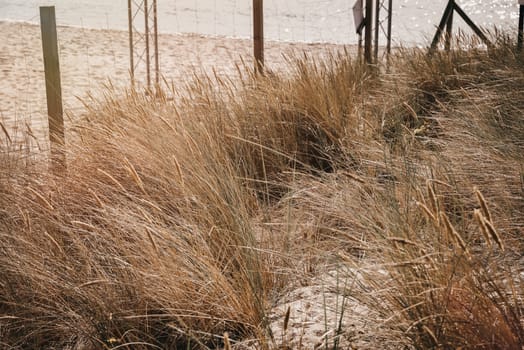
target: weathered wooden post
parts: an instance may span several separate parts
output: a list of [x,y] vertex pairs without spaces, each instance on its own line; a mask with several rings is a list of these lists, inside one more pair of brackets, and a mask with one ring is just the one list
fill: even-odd
[[[452,34],[453,22],[453,17],[454,11],[451,11],[449,14],[446,25],[446,30],[445,45],[445,49],[446,51],[450,51],[451,47]],[[455,1],[453,0],[452,0],[453,2]]]
[[436,49],[445,28],[446,26],[446,42],[445,44],[447,49],[449,45],[448,40],[451,35],[453,16],[454,10],[474,32],[486,45],[489,49],[492,45],[491,43],[481,29],[477,26],[454,0],[449,0],[430,47],[428,52],[431,56]]
[[376,0],[375,7],[375,18],[374,39],[374,59],[375,63],[378,63],[379,40],[380,28],[380,14],[381,0]]
[[55,12],[55,6],[47,6],[45,7],[40,7],[40,16],[45,78],[49,129],[50,147],[52,168],[54,172],[59,172],[65,165],[65,154],[64,152],[65,140],[62,97],[60,73],[58,47]]
[[365,11],[365,24],[364,47],[364,56],[366,63],[371,64],[372,62],[372,29],[373,7],[373,0],[366,0]]
[[263,0],[253,0],[253,28],[254,48],[255,68],[257,72],[263,72],[264,62],[264,39],[263,16]]
[[524,38],[524,0],[519,0],[519,8],[520,6],[519,15],[518,36],[518,40],[517,47],[519,51],[522,50]]
[[359,62],[360,62],[362,55],[362,32],[364,28],[366,23],[365,21],[363,9],[363,0],[356,0],[352,10],[353,11],[353,15],[355,27],[356,32],[358,36],[358,56]]
[[388,62],[390,56],[391,50],[392,30],[392,20],[393,12],[392,8],[393,4],[393,0],[389,0],[388,3],[388,19],[387,38],[387,46]]
[[448,20],[454,10],[454,1],[450,1],[449,0],[441,20],[437,28],[437,30],[431,44],[429,52],[431,54],[436,50],[445,26],[449,23]]

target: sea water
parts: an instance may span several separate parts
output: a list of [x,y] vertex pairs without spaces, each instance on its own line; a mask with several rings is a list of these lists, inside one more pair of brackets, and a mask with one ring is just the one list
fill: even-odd
[[[358,39],[353,21],[352,9],[356,0],[264,0],[265,37],[271,40],[355,44]],[[196,33],[205,35],[250,38],[252,30],[251,0],[158,0],[158,23],[160,32],[171,33]],[[56,6],[57,24],[92,28],[128,30],[128,0],[0,0],[0,20],[39,22],[39,6]],[[414,45],[425,45],[433,34],[448,0],[393,0],[393,40],[395,44]],[[457,2],[476,24],[489,30],[496,26],[501,29],[516,30],[518,18],[518,0],[457,0]],[[143,13],[132,11],[140,31],[143,27]],[[470,33],[463,21],[456,16],[456,27]],[[132,4],[142,4],[144,0],[132,0]],[[139,8],[133,5],[134,10]]]

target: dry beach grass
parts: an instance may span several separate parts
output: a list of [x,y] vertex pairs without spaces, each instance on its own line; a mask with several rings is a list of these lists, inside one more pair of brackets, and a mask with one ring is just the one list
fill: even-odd
[[[0,92],[0,116],[14,138],[15,132],[21,134],[29,128],[35,135],[34,144],[46,149],[46,120],[45,87],[40,26],[28,23],[0,21],[0,78],[2,85]],[[67,115],[74,117],[83,110],[82,99],[89,95],[99,98],[104,92],[103,85],[114,85],[120,88],[125,87],[129,82],[129,50],[128,35],[127,31],[93,29],[78,27],[58,26],[58,35],[64,108]],[[167,79],[181,85],[195,73],[206,72],[210,73],[214,70],[223,75],[233,75],[243,56],[250,65],[251,42],[247,40],[222,37],[209,37],[191,34],[159,34],[160,73]],[[341,49],[341,45],[274,42],[267,42],[265,53],[268,61],[276,68],[284,66],[283,54],[287,55],[305,50],[317,54],[327,51]],[[139,83],[145,77],[144,64],[138,64],[136,76]]]
[[389,73],[361,64],[341,51],[321,60],[309,57],[290,58],[287,72],[268,72],[263,77],[241,67],[239,81],[212,74],[198,78],[186,89],[166,85],[155,97],[136,91],[106,91],[105,98],[88,102],[88,111],[71,126],[67,154],[67,171],[59,175],[48,172],[46,162],[12,148],[6,132],[2,137],[0,195],[0,346],[9,349],[55,348],[84,349],[176,349],[180,348],[321,349],[427,349],[432,348],[521,349],[523,345],[524,277],[524,215],[524,123],[524,61],[509,38],[499,32],[496,45],[488,52],[472,46],[428,57],[423,49],[402,49],[394,56]]

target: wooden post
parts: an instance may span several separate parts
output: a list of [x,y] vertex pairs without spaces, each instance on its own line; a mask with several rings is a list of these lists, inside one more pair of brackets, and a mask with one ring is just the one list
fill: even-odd
[[372,27],[373,5],[373,0],[366,0],[365,17],[365,24],[364,47],[364,57],[366,63],[371,64],[372,62]]
[[451,47],[452,34],[453,22],[453,17],[454,11],[451,11],[448,17],[446,25],[446,30],[445,45],[445,49],[446,51],[450,51]]
[[366,21],[364,15],[363,8],[364,10],[363,4],[363,0],[357,0],[353,7],[353,15],[355,26],[356,32],[358,35],[358,55],[359,63],[361,63],[362,53],[362,37],[363,39],[362,32],[366,25]]
[[65,141],[63,112],[59,60],[57,34],[56,26],[55,9],[53,5],[46,7],[40,7],[40,16],[43,54],[45,74],[46,91],[49,129],[50,147],[52,168],[55,173],[65,166],[65,155],[64,151]]
[[393,13],[392,8],[393,4],[393,0],[389,0],[388,5],[388,20],[387,39],[387,50],[388,60],[391,53],[391,49],[392,31],[392,15]]
[[442,35],[445,26],[448,22],[448,20],[450,16],[454,9],[454,1],[450,0],[447,5],[443,15],[431,44],[429,52],[431,54],[435,51]]
[[[455,0],[449,0],[448,4],[445,10],[442,18],[432,42],[429,52],[430,55],[435,51],[442,35],[445,25],[447,29],[447,37],[449,36],[452,28],[452,24],[450,23],[453,19],[453,11],[456,11],[468,25],[482,41],[486,44],[489,49],[492,45],[486,36],[482,31],[467,15],[461,8],[461,7],[456,4]],[[448,45],[447,38],[446,39],[446,49]]]
[[133,25],[132,0],[128,0],[128,20],[129,38],[130,60],[130,72],[131,82],[133,86],[135,82],[134,71],[135,66],[134,61],[134,48],[133,29]]
[[518,36],[518,40],[517,47],[519,51],[522,50],[524,37],[524,1],[520,0],[519,2],[520,6],[519,17]]
[[378,63],[378,58],[379,42],[379,38],[380,30],[379,32],[380,22],[380,14],[381,0],[376,0],[375,7],[375,18],[374,39],[374,59],[375,63]]
[[263,0],[253,0],[253,11],[254,49],[255,67],[256,71],[261,72],[263,71],[264,63],[264,40],[263,17]]
[[362,38],[362,32],[358,33],[358,59],[360,64],[362,61],[362,48],[363,50],[362,43],[363,39]]

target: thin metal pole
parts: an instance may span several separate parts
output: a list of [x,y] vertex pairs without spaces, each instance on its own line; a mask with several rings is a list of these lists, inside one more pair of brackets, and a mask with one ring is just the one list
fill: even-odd
[[524,4],[521,4],[520,6],[519,17],[518,36],[518,42],[517,47],[519,51],[522,50],[524,38]]
[[378,63],[378,59],[379,41],[379,34],[380,18],[380,14],[381,0],[376,0],[375,7],[375,15],[374,46],[374,57],[375,63]]
[[59,59],[55,12],[55,6],[50,6],[46,7],[40,7],[40,15],[42,42],[45,76],[46,91],[48,115],[51,161],[52,171],[58,174],[65,166],[65,155],[64,151],[65,141],[63,111]]
[[156,88],[160,87],[159,86],[159,61],[158,40],[158,19],[157,4],[157,0],[153,0],[154,20],[154,40],[155,62],[155,78]]
[[135,80],[134,73],[134,49],[133,30],[133,26],[132,21],[133,23],[132,4],[132,0],[128,0],[128,22],[129,38],[130,60],[130,70],[131,82],[134,87]]
[[373,4],[373,0],[366,0],[365,17],[365,21],[364,54],[365,62],[371,65],[372,61],[372,24]]
[[254,47],[255,69],[260,72],[264,71],[263,70],[264,64],[264,42],[263,7],[263,0],[253,0],[253,27]]
[[150,89],[151,87],[151,82],[150,61],[150,50],[149,39],[150,41],[149,34],[149,7],[148,0],[144,0],[144,4],[145,24],[145,34],[146,56],[146,70],[147,88]]

